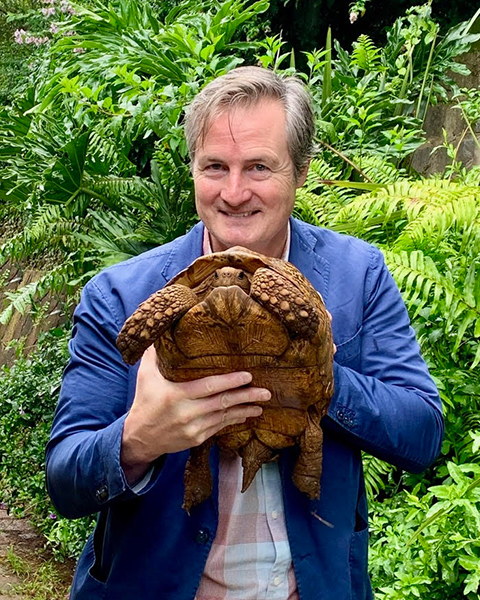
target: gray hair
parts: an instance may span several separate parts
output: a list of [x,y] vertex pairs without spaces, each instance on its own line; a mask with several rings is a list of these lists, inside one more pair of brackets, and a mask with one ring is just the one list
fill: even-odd
[[187,110],[185,125],[185,134],[191,161],[193,164],[198,143],[203,144],[212,121],[224,113],[237,107],[248,107],[256,104],[265,99],[280,101],[285,109],[287,145],[294,167],[295,177],[298,181],[301,172],[307,165],[314,152],[314,115],[310,96],[302,82],[294,77],[281,78],[273,72],[262,67],[248,66],[235,68],[228,73],[212,81],[197,94]]

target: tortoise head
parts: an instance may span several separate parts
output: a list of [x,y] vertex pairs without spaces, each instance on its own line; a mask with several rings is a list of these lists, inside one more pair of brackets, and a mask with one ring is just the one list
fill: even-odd
[[243,270],[232,267],[225,267],[217,269],[214,273],[211,283],[211,288],[221,287],[238,286],[247,293],[250,291],[250,284],[251,276]]

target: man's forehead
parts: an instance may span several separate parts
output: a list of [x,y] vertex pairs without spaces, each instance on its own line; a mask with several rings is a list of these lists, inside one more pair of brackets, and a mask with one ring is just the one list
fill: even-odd
[[[258,111],[267,111],[276,113],[275,123],[279,123],[279,112],[281,112],[285,123],[286,116],[284,107],[280,100],[272,98],[262,98],[254,102],[241,103],[220,107],[209,115],[205,120],[197,138],[197,150],[203,148],[206,140],[213,127],[218,126],[220,122],[224,131],[229,133],[231,138],[235,141],[235,136],[234,129],[237,122],[247,122],[254,117]],[[286,127],[284,131],[285,139],[287,136]]]

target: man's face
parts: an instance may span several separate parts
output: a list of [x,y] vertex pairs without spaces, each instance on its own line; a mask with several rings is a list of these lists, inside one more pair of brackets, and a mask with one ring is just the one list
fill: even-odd
[[256,105],[246,108],[239,108],[223,114],[213,121],[202,145],[197,148],[193,169],[197,212],[210,233],[213,251],[222,251],[237,244],[267,255],[280,257],[286,240],[288,219],[293,209],[296,188],[301,186],[305,180],[306,172],[296,182],[294,172],[294,167],[287,148],[284,107],[278,101],[264,100]]

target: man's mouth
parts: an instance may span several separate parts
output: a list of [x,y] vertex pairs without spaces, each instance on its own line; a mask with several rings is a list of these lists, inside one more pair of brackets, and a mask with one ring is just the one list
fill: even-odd
[[219,211],[221,212],[228,217],[237,218],[243,218],[251,216],[261,211],[255,210],[251,211],[250,211],[239,213],[233,213],[225,211]]

